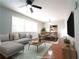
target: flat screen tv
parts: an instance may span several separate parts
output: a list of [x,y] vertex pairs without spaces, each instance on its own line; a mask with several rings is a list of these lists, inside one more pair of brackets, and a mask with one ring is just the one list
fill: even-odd
[[67,24],[67,34],[72,37],[75,37],[74,26],[74,12],[71,12],[71,13],[68,19]]

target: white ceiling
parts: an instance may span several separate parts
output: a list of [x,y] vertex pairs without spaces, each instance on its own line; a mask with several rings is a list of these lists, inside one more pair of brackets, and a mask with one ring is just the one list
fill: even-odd
[[[25,0],[0,0],[1,3],[5,6],[9,8],[19,12],[25,15],[40,21],[43,22],[48,22],[50,18],[51,21],[57,21],[66,19],[66,18],[69,13],[70,12],[68,12],[71,6],[68,6],[71,4],[72,6],[72,4],[71,0],[35,0],[33,4],[42,6],[42,9],[39,9],[33,8],[33,11],[35,12],[31,13],[29,9],[29,8],[25,6],[26,7],[20,7],[23,6],[25,4]],[[72,9],[72,8],[71,7],[71,9]]]

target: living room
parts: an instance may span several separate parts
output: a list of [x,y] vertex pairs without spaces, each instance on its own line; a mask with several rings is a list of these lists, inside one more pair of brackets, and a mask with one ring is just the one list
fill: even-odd
[[[78,25],[79,21],[79,16],[78,18],[79,12],[78,14],[79,10],[79,3],[78,5],[79,1],[77,0],[78,1],[72,0],[48,0],[50,1],[46,0],[34,0],[33,3],[35,5],[41,6],[41,9],[40,9],[33,7],[32,6],[32,11],[29,6],[25,6],[26,4],[26,0],[4,0],[0,1],[0,40],[1,38],[1,36],[6,36],[5,38],[2,39],[6,39],[8,40],[1,40],[3,41],[10,41],[7,39],[9,39],[14,40],[13,41],[13,42],[8,43],[10,44],[4,43],[7,44],[4,47],[4,45],[1,41],[0,45],[1,45],[6,49],[6,48],[5,47],[7,46],[8,48],[9,49],[8,45],[9,45],[12,44],[14,48],[18,47],[18,44],[19,46],[19,48],[17,48],[17,52],[16,54],[11,51],[10,50],[10,55],[8,52],[9,52],[9,51],[5,53],[4,51],[3,49],[1,50],[0,48],[0,51],[2,51],[4,52],[0,52],[1,55],[3,55],[2,58],[5,59],[5,58],[8,59],[8,56],[12,57],[14,59],[27,59],[25,58],[30,59],[50,59],[50,57],[45,57],[47,56],[47,52],[50,54],[52,54],[51,49],[53,52],[53,54],[51,58],[52,59],[57,59],[57,58],[61,59],[61,53],[55,56],[54,55],[56,52],[53,51],[55,50],[51,48],[52,44],[54,45],[55,44],[62,45],[58,42],[60,42],[60,39],[67,39],[65,38],[69,39],[70,43],[75,46],[75,49],[77,53],[77,59],[79,59],[79,46],[78,48],[79,42],[79,35],[78,37],[79,33],[78,31],[79,27]],[[15,33],[15,32],[19,33],[20,38],[23,35],[27,34],[27,38],[29,33],[34,36],[31,37],[29,34],[30,39],[35,39],[40,36],[37,35],[41,34],[42,37],[46,40],[45,43],[47,45],[43,45],[45,44],[38,46],[40,45],[36,45],[36,47],[34,47],[35,45],[32,46],[29,42],[31,40],[28,40],[29,38],[27,40],[23,39],[19,41],[19,40],[16,39],[17,33],[16,35]],[[69,15],[70,17],[72,10],[74,14],[74,38],[73,36],[72,38],[73,35],[69,36],[67,30],[68,32],[67,25],[67,20],[69,19]],[[21,45],[16,43],[17,44],[12,43],[15,42],[14,41],[18,42],[19,42],[23,44],[23,45],[23,46]],[[45,38],[44,35],[43,37],[41,33],[43,33],[42,30],[43,29],[45,28],[44,32]],[[52,31],[54,36],[51,38],[49,35],[52,33]],[[14,38],[10,38],[12,37],[11,35],[14,34],[15,34],[15,38],[15,40],[14,39]],[[7,37],[6,33],[7,34],[12,34],[8,36],[9,38],[7,38]],[[20,52],[18,49],[23,50],[23,51]],[[24,44],[23,43],[26,43],[27,41],[27,44]],[[20,32],[24,32],[24,34],[22,33]],[[14,54],[11,55],[11,53],[12,53]],[[73,28],[72,25],[71,28]],[[56,39],[56,41],[53,40]],[[46,58],[41,58],[44,57]],[[56,33],[56,37],[55,35]],[[30,47],[28,46],[30,45]],[[7,50],[5,50],[6,52]],[[58,51],[57,49],[56,51]],[[50,52],[48,52],[49,50]],[[70,57],[68,58],[70,59]],[[21,46],[21,49],[20,48]],[[28,48],[29,47],[29,50]]]

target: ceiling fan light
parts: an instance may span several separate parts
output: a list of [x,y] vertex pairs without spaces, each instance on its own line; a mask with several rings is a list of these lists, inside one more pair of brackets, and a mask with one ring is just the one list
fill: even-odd
[[33,13],[33,9],[31,7],[30,9],[31,13]]
[[31,5],[27,5],[28,9],[29,8],[33,7]]

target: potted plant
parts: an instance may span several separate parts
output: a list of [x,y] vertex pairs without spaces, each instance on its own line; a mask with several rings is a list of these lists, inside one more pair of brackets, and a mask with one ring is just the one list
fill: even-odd
[[70,40],[66,38],[64,39],[64,43],[69,44],[70,44]]
[[41,30],[41,34],[45,34],[46,32],[46,28],[44,26]]
[[66,38],[65,37],[64,42],[68,48],[69,46],[70,48],[70,40]]
[[44,26],[41,30],[41,32],[46,32],[46,30]]

